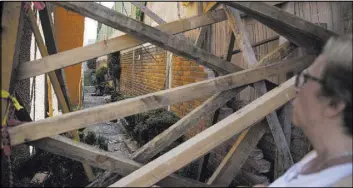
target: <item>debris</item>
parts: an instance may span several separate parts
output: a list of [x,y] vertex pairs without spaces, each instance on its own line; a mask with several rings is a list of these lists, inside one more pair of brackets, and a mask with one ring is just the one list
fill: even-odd
[[32,177],[31,183],[41,184],[42,183],[48,178],[49,174],[49,172],[39,172],[41,173],[36,173],[33,178]]

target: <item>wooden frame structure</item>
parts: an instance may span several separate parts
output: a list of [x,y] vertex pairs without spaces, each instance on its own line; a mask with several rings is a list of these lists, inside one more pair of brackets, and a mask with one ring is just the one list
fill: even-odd
[[[211,10],[201,15],[169,23],[159,20],[161,25],[154,28],[93,2],[52,2],[57,5],[91,18],[128,34],[91,45],[57,53],[50,28],[43,28],[45,34],[46,46],[40,36],[36,36],[37,43],[40,47],[43,58],[21,64],[17,69],[16,65],[18,54],[19,37],[21,29],[21,3],[5,3],[3,15],[11,15],[16,22],[2,22],[2,28],[8,28],[10,32],[2,32],[2,46],[7,39],[11,41],[11,45],[1,50],[10,56],[2,56],[2,81],[7,81],[2,88],[11,92],[10,85],[13,81],[48,73],[55,90],[60,99],[60,104],[65,107],[66,101],[62,92],[63,85],[58,82],[55,73],[66,67],[89,59],[136,46],[148,42],[184,57],[194,60],[199,64],[208,67],[222,75],[215,78],[183,86],[79,111],[72,112],[66,107],[65,114],[8,128],[11,145],[28,143],[45,150],[124,176],[110,187],[127,186],[152,186],[156,184],[163,186],[204,186],[217,185],[228,186],[264,133],[267,126],[269,126],[278,149],[278,171],[284,171],[293,163],[288,144],[288,128],[282,130],[281,125],[288,121],[285,117],[277,118],[276,110],[294,98],[294,78],[284,79],[282,84],[268,92],[266,87],[267,79],[273,75],[280,75],[305,69],[314,60],[317,53],[328,38],[336,34],[266,3],[258,2],[221,2],[226,5],[223,9]],[[189,100],[212,95],[208,100],[135,152],[131,159],[121,156],[113,155],[82,143],[78,143],[57,134],[59,134],[85,127],[92,124],[123,117]],[[207,113],[214,112],[247,86],[254,87],[261,96],[241,109],[168,152],[154,160],[150,161],[154,156],[184,134],[189,129],[194,126],[196,121]],[[205,183],[173,175],[174,172],[191,162],[201,157],[223,142],[237,134],[241,134],[234,145],[210,179]],[[261,22],[289,40],[259,62],[257,62],[239,13],[236,9],[240,10]],[[191,44],[186,38],[173,35],[226,20],[227,20],[231,27],[229,47],[224,59],[215,56],[200,48],[205,36],[207,29],[203,27],[195,44]],[[232,48],[236,42],[250,69],[245,69],[229,62],[233,52]],[[302,47],[312,54],[284,61],[282,59],[297,47]],[[44,11],[41,15],[41,21],[48,22],[48,17]],[[17,11],[6,12],[9,7]],[[156,15],[150,14],[157,19],[161,19]],[[144,7],[146,12],[151,11]]]

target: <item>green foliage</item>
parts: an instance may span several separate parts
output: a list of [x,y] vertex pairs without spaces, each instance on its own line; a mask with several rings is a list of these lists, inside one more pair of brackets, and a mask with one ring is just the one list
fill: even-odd
[[96,141],[96,145],[98,145],[100,149],[102,149],[106,151],[108,151],[108,144],[105,138],[101,136],[98,136],[97,140]]
[[87,67],[90,69],[96,69],[96,62],[97,58],[94,58],[87,61]]
[[94,133],[90,131],[89,131],[85,137],[84,138],[84,143],[91,145],[95,144],[96,142],[96,137],[95,133]]
[[[99,147],[99,148],[103,150],[108,151],[108,145],[107,141],[104,137],[100,136],[96,136],[96,134],[94,132],[90,131],[88,131],[86,136],[84,136],[83,132],[80,132],[79,130],[79,134],[81,141],[82,139],[84,143],[91,145],[95,145]],[[80,135],[83,134],[82,136]]]
[[99,78],[97,77],[102,78],[104,79],[104,75],[107,74],[107,67],[103,67],[105,66],[101,67],[95,70],[97,71],[95,72],[97,79]]
[[128,131],[132,133],[132,134],[139,143],[141,145],[142,145],[153,139],[153,138],[178,121],[180,119],[172,112],[168,111],[164,109],[158,109],[126,117],[125,119],[127,120],[129,124],[126,128]]
[[82,131],[78,131],[79,136],[80,140],[84,140],[85,136],[84,138],[84,133]]

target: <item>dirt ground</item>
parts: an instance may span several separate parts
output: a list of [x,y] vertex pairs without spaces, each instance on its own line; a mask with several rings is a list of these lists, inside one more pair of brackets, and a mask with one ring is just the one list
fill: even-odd
[[[42,150],[36,149],[34,155],[29,153],[28,145],[23,144],[12,148],[13,151],[11,157],[12,161],[13,181],[15,187],[66,187],[82,187],[86,186],[90,183],[86,176],[81,163],[73,160],[46,152]],[[129,156],[132,151],[134,144],[131,139],[122,127],[120,119],[115,123],[108,121],[106,122],[92,125],[82,131],[80,136],[83,136],[82,142],[100,147],[101,143],[98,142],[104,142],[107,146],[105,150],[122,154]],[[107,103],[106,96],[90,96],[92,92],[92,88],[87,88],[84,93],[84,108],[88,108]],[[2,177],[1,186],[5,187],[9,186],[9,166],[2,152],[2,158],[1,162],[2,170]],[[40,183],[31,182],[36,174],[38,175],[47,176],[46,180]],[[97,176],[105,171],[104,170],[93,168],[93,173]],[[94,132],[94,140],[86,138],[88,134],[92,135]],[[126,144],[127,142],[130,147]]]

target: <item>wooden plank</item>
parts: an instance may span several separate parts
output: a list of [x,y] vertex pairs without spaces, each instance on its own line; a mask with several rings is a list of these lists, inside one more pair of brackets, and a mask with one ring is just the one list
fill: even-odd
[[250,153],[249,157],[255,159],[256,160],[263,159],[264,156],[262,150],[258,148],[256,148]]
[[256,69],[246,70],[195,83],[182,86],[141,96],[94,107],[73,112],[54,117],[23,124],[9,129],[10,141],[13,146],[21,143],[38,139],[86,127],[91,124],[103,122],[135,114],[181,102],[195,99],[204,96],[209,96],[216,93],[245,85],[259,81],[269,77],[270,75],[297,70],[301,70],[308,66],[313,60],[315,56],[307,56],[299,58],[285,61],[280,63]]
[[[51,14],[48,9],[47,3],[46,6],[43,10],[39,10],[39,15],[41,23],[43,33],[46,47],[49,55],[55,54],[58,52],[55,37],[53,26],[53,23],[51,19]],[[70,98],[69,97],[66,81],[65,76],[65,74],[62,69],[58,69],[60,70],[55,70],[55,73],[59,83],[64,95],[65,100],[68,105],[69,110],[72,111]]]
[[[252,135],[248,134],[249,128],[241,133],[237,139],[232,147],[212,175],[208,180],[207,184],[211,185],[212,184],[219,184],[223,186],[228,186],[240,170],[243,165],[253,150],[250,148],[255,148],[257,142],[250,145],[248,142],[253,140],[258,141],[260,140],[264,133],[264,131],[258,131],[257,135],[252,134]],[[251,102],[255,98],[250,97]],[[255,126],[250,129],[256,129]]]
[[222,58],[228,61],[231,62],[232,54],[233,48],[234,50],[235,38],[235,34],[234,36],[233,32],[231,28],[229,28],[227,37],[226,41],[226,45],[225,49],[227,49],[225,56],[226,57]]
[[198,121],[202,118],[209,114],[213,114],[217,109],[221,107],[243,89],[245,87],[240,87],[242,88],[237,88],[217,94],[211,97],[207,100],[201,105],[196,108],[170,127],[157,136],[146,144],[137,150],[132,156],[133,159],[142,163],[146,163],[153,157],[176,140],[187,132],[191,127],[195,126]]
[[268,161],[264,159],[260,159],[256,160],[252,158],[249,157],[245,163],[243,167],[244,168],[252,169],[259,173],[265,173],[269,172],[271,167],[271,163]]
[[244,170],[243,172],[242,170],[242,174],[243,178],[245,178],[250,184],[254,185],[261,184],[265,184],[263,185],[269,184],[269,180],[266,176],[252,173]]
[[[117,181],[119,177],[115,176],[117,175],[111,172],[105,172],[102,176],[98,178],[93,182],[89,185],[94,186],[98,186],[102,187],[103,186],[107,186],[111,184],[110,181]],[[205,39],[207,31],[207,27],[203,27],[201,30],[195,43],[195,46],[200,47]],[[211,11],[215,9],[216,8],[218,4],[214,4],[214,5],[208,8],[210,9],[206,11]],[[167,61],[170,60],[171,60],[172,53],[169,52],[169,51],[167,52],[171,54],[167,54]],[[163,146],[164,147],[159,149],[163,149],[169,145],[163,145]],[[170,140],[172,140],[176,137],[171,137]],[[153,141],[150,141],[145,147],[150,143]],[[163,138],[161,138],[159,139],[163,140]],[[143,162],[145,161],[141,161],[139,162]],[[136,151],[135,154],[137,154]],[[156,19],[155,21],[157,22]],[[159,137],[158,135],[157,137]],[[169,109],[169,106],[168,107]],[[203,160],[203,157],[202,158]]]
[[[42,56],[43,57],[48,56],[48,53],[44,42],[36,22],[36,19],[32,10],[30,8],[27,13],[30,21],[31,26],[37,45]],[[51,82],[53,86],[53,88],[57,96],[59,104],[62,108],[63,109],[63,113],[67,113],[70,112],[68,105],[66,102],[64,95],[62,91],[58,80],[54,71],[48,73]]]
[[295,94],[294,84],[295,78],[293,77],[278,87],[270,91],[244,107],[235,113],[209,128],[203,131],[187,141],[149,163],[113,184],[109,186],[112,187],[141,186],[150,186],[177,170],[208,152],[220,144],[229,139],[234,135],[238,134],[261,120],[269,113],[275,110],[293,98],[294,98]]
[[[200,47],[200,49],[205,40],[207,32],[209,28],[210,27],[202,27],[200,30],[199,34],[198,35],[194,44],[196,47]],[[214,11],[218,6],[219,4],[216,2],[212,3],[210,3],[206,8],[205,6],[204,12]],[[226,20],[226,15],[224,14],[225,17],[224,17]]]
[[[145,43],[140,41],[129,35],[123,35],[118,37],[117,37],[103,41],[83,47],[76,48],[36,60],[24,63],[19,67],[18,74],[18,79],[20,80],[39,75],[58,69],[60,69],[83,62],[93,58],[98,57],[114,52],[123,50],[134,47]],[[164,32],[171,34],[175,34],[191,30],[196,28],[215,23],[226,20],[226,16],[223,10],[214,10],[201,16],[197,16],[172,22],[155,27]]]
[[275,49],[269,53],[258,62],[258,63],[251,66],[253,68],[263,66],[270,64],[274,62],[280,61],[290,54],[292,52],[297,48],[294,44],[288,41],[286,41],[286,42],[280,45]]
[[108,171],[106,171],[98,177],[88,185],[85,187],[103,187],[105,183],[109,185],[115,182],[121,178],[122,176],[116,173],[112,173]]
[[[160,152],[165,148],[171,144],[181,136],[183,135],[193,126],[205,115],[213,112],[224,104],[229,100],[231,96],[240,91],[239,89],[235,89],[223,92],[215,95],[210,98],[206,101],[202,105],[195,109],[186,116],[181,119],[176,123],[160,134],[143,146],[132,155],[133,159],[142,163],[146,163],[153,157]],[[205,40],[200,37],[201,33],[200,33],[197,41],[195,42],[197,46],[198,41]],[[214,7],[216,6],[212,6],[211,9]]]
[[[249,130],[249,128],[241,133],[232,147],[227,154],[223,159],[221,163],[217,168],[210,178],[208,179],[207,184],[211,185],[212,184],[216,181],[220,181],[217,179],[224,176],[220,176],[220,174],[223,174],[222,170],[223,171],[228,167],[230,167],[229,162],[233,162],[232,157],[234,153],[239,146],[243,141]],[[238,161],[237,161],[238,164],[242,162]],[[224,182],[225,181],[221,182],[224,183]],[[233,169],[233,164],[232,167]]]
[[131,1],[131,4],[135,5],[137,7],[143,12],[157,23],[160,25],[163,24],[167,23],[166,22],[152,11],[145,6],[143,5],[139,2],[137,2]]
[[[36,20],[33,11],[29,8],[27,13],[29,18],[34,36],[38,47],[43,58],[44,57],[49,55],[48,53],[42,37],[40,33],[38,25],[36,24]],[[59,103],[63,110],[63,113],[69,113],[70,111],[69,105],[66,102],[63,91],[62,92],[60,84],[59,82],[54,71],[48,73],[51,82]],[[89,165],[83,164],[83,167],[87,176],[91,182],[94,178],[93,172]],[[79,141],[81,141],[80,140],[77,129],[70,132],[74,140]],[[61,125],[56,125],[59,126]]]
[[270,5],[263,2],[221,2],[227,5],[242,11],[259,21],[265,25],[272,29],[279,34],[285,37],[292,42],[298,46],[304,48],[310,52],[319,52],[327,40],[332,36],[337,36],[337,34],[331,31],[327,30],[312,23],[287,12],[276,7]]
[[[254,48],[267,43],[274,41],[279,39],[279,36],[275,36],[271,37],[267,39],[262,40],[258,42],[251,44],[252,48]],[[232,55],[236,54],[242,51],[239,49],[235,49],[237,50],[232,51]]]
[[195,61],[199,64],[218,71],[224,74],[237,71],[242,70],[242,68],[233,64],[227,63],[227,61],[221,59],[213,55],[208,53],[204,50],[196,47],[185,40],[182,40],[175,36],[166,33],[128,17],[122,14],[103,6],[96,3],[64,2],[54,2],[58,5],[70,10],[91,18],[106,25],[127,33],[139,39],[150,43],[165,49],[171,52],[184,57]]
[[[74,141],[62,136],[57,135],[52,137],[48,138],[41,139],[30,143],[32,145],[39,148],[52,153],[75,160],[80,162],[84,162],[92,166],[102,169],[117,173],[123,176],[127,175],[132,172],[140,168],[142,164],[136,162],[124,156],[117,154],[113,154],[83,143]],[[160,181],[158,184],[162,186],[167,186],[192,187],[203,187],[208,185],[188,178],[183,178],[173,174]]]
[[244,24],[243,24],[238,11],[227,7],[225,7],[225,11],[228,19],[228,23],[233,32],[235,36],[236,42],[242,52],[242,55],[245,61],[249,65],[251,65],[257,62],[256,57],[253,50],[250,42],[248,38],[246,29]]
[[[275,143],[278,149],[278,155],[280,164],[278,166],[278,171],[284,171],[290,168],[293,164],[293,160],[291,154],[290,149],[288,145],[280,123],[277,116],[276,112],[270,112],[266,117],[269,127],[274,138]],[[248,65],[253,66],[258,64],[253,50],[250,44],[244,24],[243,24],[238,11],[234,9],[229,9],[226,7],[225,9],[229,22],[231,25],[234,33],[235,33],[238,44],[243,53],[242,54]],[[264,81],[254,83],[254,87],[259,96],[264,95],[267,91],[266,85]],[[230,177],[226,174],[231,179],[227,181],[231,184],[231,180],[235,177]]]
[[[288,147],[290,147],[291,143],[292,123],[291,125],[292,119],[291,120],[292,114],[292,107],[291,102],[289,102],[283,106],[280,114],[279,115],[279,120],[283,128],[283,132],[285,136]],[[277,158],[279,159],[275,160],[274,169],[275,167],[274,176],[275,178],[279,177],[285,173],[285,169],[281,168],[281,166],[278,166],[282,163],[280,158],[278,156]],[[277,153],[276,157],[278,155],[278,151]]]
[[291,125],[292,119],[292,105],[290,102],[283,106],[282,111],[280,114],[280,121],[283,126],[283,131],[285,135],[288,144],[290,147],[291,139],[291,135],[292,123]]
[[[1,29],[1,89],[7,91],[12,94],[14,87],[14,83],[15,81],[13,76],[16,72],[16,68],[19,61],[20,43],[23,30],[24,17],[23,12],[23,7],[21,2],[2,2]],[[1,121],[3,120],[6,114],[6,109],[8,105],[8,100],[1,100]]]

